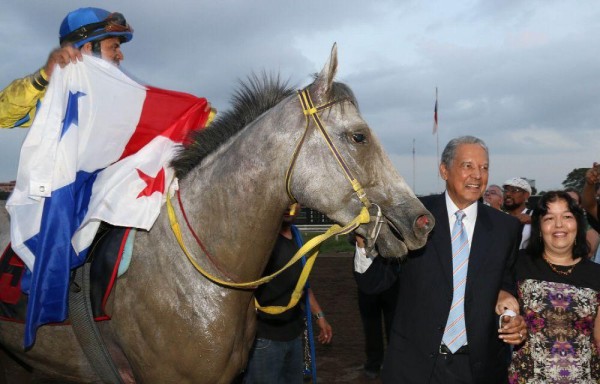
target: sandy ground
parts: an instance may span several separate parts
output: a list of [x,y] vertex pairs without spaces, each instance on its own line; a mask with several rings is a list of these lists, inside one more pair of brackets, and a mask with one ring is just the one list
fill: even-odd
[[357,292],[356,284],[352,275],[353,267],[353,255],[349,253],[340,253],[336,254],[320,254],[315,263],[310,279],[311,286],[333,329],[334,336],[331,345],[318,345],[316,351],[318,383],[380,383],[379,379],[368,379],[363,375],[362,368],[365,359],[364,348],[364,338],[358,309]]
[[[358,308],[356,284],[352,275],[353,265],[353,255],[349,253],[331,253],[329,254],[320,254],[315,263],[310,279],[311,286],[333,329],[334,336],[331,345],[317,345],[316,351],[318,383],[380,383],[380,379],[367,379],[362,372],[362,365],[365,359],[364,350],[364,340]],[[21,375],[22,370],[12,366],[4,368],[11,373],[8,383],[23,383],[30,382]],[[0,377],[0,384],[6,383],[5,379]]]

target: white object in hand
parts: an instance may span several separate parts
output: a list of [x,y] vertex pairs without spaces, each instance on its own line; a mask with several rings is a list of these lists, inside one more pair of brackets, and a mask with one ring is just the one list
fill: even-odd
[[499,322],[499,328],[502,328],[503,317],[508,316],[513,318],[517,316],[516,312],[512,311],[514,310],[507,309],[500,315]]

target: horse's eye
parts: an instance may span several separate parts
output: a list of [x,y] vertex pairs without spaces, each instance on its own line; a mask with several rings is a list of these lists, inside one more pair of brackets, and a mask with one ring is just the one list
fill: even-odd
[[366,135],[359,133],[356,133],[352,134],[352,140],[356,143],[362,143],[366,142]]

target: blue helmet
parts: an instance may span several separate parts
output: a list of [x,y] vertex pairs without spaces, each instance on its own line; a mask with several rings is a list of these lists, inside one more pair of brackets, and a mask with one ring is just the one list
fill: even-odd
[[101,40],[113,36],[119,37],[123,43],[131,40],[133,36],[133,30],[127,23],[123,15],[119,13],[111,13],[103,9],[89,7],[75,10],[69,13],[64,19],[61,24],[59,32],[60,44],[69,43],[78,48],[91,41]]

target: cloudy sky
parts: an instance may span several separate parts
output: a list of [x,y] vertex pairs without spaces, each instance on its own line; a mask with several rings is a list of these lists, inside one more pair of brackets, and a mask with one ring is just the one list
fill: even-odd
[[[397,168],[419,195],[443,190],[436,167],[437,139],[432,133],[435,88],[439,87],[439,151],[453,137],[469,134],[482,138],[490,148],[490,183],[501,183],[514,175],[535,179],[538,190],[558,189],[571,169],[590,166],[594,160],[600,160],[598,126],[600,119],[600,55],[595,54],[600,34],[600,3],[594,0],[571,2],[553,0],[357,1],[220,0],[154,1],[140,0],[89,2],[77,1],[5,0],[0,15],[0,88],[42,66],[50,50],[58,45],[58,26],[67,12],[82,6],[98,6],[123,13],[136,32],[133,41],[123,46],[125,70],[144,83],[206,97],[220,110],[228,109],[228,100],[238,80],[256,71],[278,72],[297,86],[307,85],[310,74],[322,69],[334,42],[338,43],[339,67],[338,80],[347,83],[357,95],[363,116],[378,135]],[[27,130],[17,129],[0,131],[0,182],[16,178],[18,152]],[[413,139],[417,153],[413,162]]]

